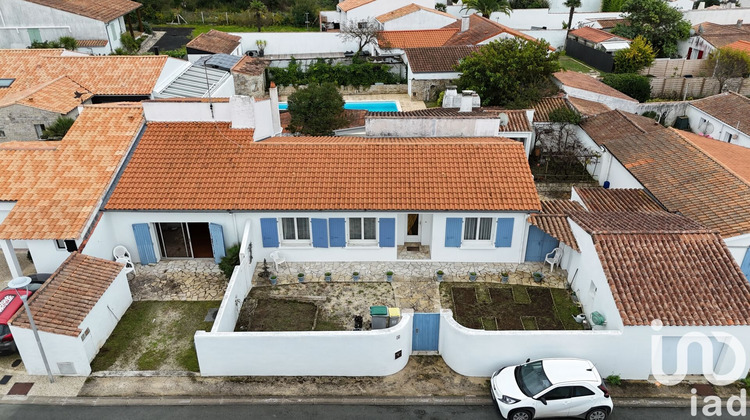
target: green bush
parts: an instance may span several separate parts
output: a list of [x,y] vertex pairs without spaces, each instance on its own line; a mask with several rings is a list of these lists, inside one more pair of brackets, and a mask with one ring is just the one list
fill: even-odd
[[48,127],[43,131],[42,135],[42,139],[51,140],[58,140],[62,139],[72,126],[74,122],[74,119],[64,116],[60,116]]
[[574,110],[573,110],[566,106],[561,106],[550,111],[548,115],[551,122],[564,123],[579,124],[582,120],[581,114]]
[[179,48],[181,49],[163,51],[162,54],[166,55],[173,58],[177,58],[181,59],[186,58],[187,54],[186,49],[186,47]]
[[77,42],[75,38],[67,36],[66,36],[59,38],[58,42],[66,49],[68,50],[75,51],[77,48]]
[[622,382],[620,376],[618,375],[609,375],[605,380],[606,380],[606,382],[612,385],[617,386],[621,385]]
[[369,86],[376,83],[395,84],[401,81],[398,76],[390,72],[387,65],[371,63],[360,59],[354,59],[351,64],[338,63],[333,66],[330,61],[320,60],[308,67],[307,71],[302,70],[296,59],[292,58],[286,68],[269,67],[272,80],[278,85],[285,86],[293,86],[311,84],[333,83],[338,86]]
[[131,35],[127,33],[123,33],[121,36],[121,42],[124,49],[129,52],[135,52],[139,50],[140,45]]
[[641,102],[645,102],[650,98],[651,90],[649,79],[645,76],[634,74],[627,73],[623,74],[606,74],[603,79],[604,83],[625,94]]
[[227,249],[226,256],[222,258],[219,264],[219,267],[222,271],[227,279],[230,280],[235,266],[240,265],[240,259],[239,257],[240,245],[236,244],[231,247]]

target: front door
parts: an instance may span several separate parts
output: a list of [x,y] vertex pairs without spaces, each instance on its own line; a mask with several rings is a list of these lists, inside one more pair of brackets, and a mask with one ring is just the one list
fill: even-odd
[[162,257],[167,258],[213,258],[213,254],[211,236],[208,223],[155,223],[157,231],[157,236]]
[[421,243],[421,233],[420,224],[421,218],[419,214],[408,214],[407,216],[406,231],[405,242],[412,242]]

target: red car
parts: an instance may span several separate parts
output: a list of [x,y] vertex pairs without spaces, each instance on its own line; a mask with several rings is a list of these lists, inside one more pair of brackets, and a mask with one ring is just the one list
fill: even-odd
[[17,350],[13,337],[7,324],[10,319],[23,305],[23,303],[19,295],[30,295],[32,292],[25,290],[18,290],[18,294],[14,289],[8,289],[0,291],[0,352],[16,352]]

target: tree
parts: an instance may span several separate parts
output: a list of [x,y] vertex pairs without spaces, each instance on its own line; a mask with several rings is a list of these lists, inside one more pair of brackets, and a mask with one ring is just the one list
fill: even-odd
[[549,44],[545,41],[538,42],[515,38],[510,38],[491,42],[463,59],[457,67],[457,71],[462,73],[458,81],[459,88],[475,90],[479,95],[484,105],[524,107],[536,101],[544,95],[556,90],[550,79],[550,75],[559,70],[558,53],[549,53]]
[[256,24],[259,32],[261,32],[262,24],[262,19],[268,10],[265,4],[258,0],[254,0],[248,5],[248,10],[256,19]]
[[684,19],[682,12],[670,6],[663,0],[627,0],[622,9],[631,25],[617,24],[612,31],[613,34],[632,39],[639,35],[643,36],[653,47],[658,57],[669,57],[673,58],[677,56],[677,41],[689,38],[691,26],[690,22]]
[[308,21],[313,22],[317,17],[319,13],[319,6],[317,0],[295,0],[290,9],[291,18],[294,25],[302,27],[306,26]]
[[567,32],[568,34],[571,30],[572,26],[572,22],[575,9],[576,8],[581,6],[581,0],[566,0],[563,4],[567,7],[569,7],[569,17],[567,27]]
[[735,49],[724,47],[711,52],[709,56],[708,63],[714,77],[719,80],[721,91],[723,91],[727,88],[726,84],[728,80],[732,78],[745,77],[750,73],[750,55],[743,51]]
[[332,135],[334,130],[342,127],[347,123],[344,114],[344,100],[333,83],[310,85],[306,88],[298,90],[288,97],[288,108],[291,115],[291,121],[288,128],[291,132],[309,135]]
[[631,42],[629,48],[617,51],[614,55],[614,73],[638,73],[643,69],[652,65],[656,56],[650,43],[643,37],[639,35]]
[[60,116],[48,127],[43,131],[41,138],[47,140],[61,140],[73,125],[74,119],[68,117]]
[[446,4],[444,3],[436,3],[434,9],[442,12],[446,12],[447,8]]
[[490,18],[491,13],[496,12],[501,12],[509,16],[512,10],[507,0],[462,0],[463,7],[462,7],[461,11],[467,11],[472,9],[478,11],[484,18]]
[[349,21],[340,27],[340,31],[339,36],[347,41],[354,41],[358,43],[358,49],[356,53],[357,57],[361,53],[364,47],[371,43],[376,42],[379,32],[379,24],[373,19],[367,19],[369,20],[356,22],[354,21]]
[[641,102],[645,102],[650,98],[651,90],[650,82],[648,77],[637,74],[611,74],[605,74],[602,81],[606,84],[623,93]]

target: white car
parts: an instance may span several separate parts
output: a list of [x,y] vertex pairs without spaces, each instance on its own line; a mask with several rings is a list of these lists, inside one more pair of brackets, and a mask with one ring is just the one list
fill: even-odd
[[565,417],[577,417],[589,420],[605,420],[613,410],[613,404],[603,380],[591,361],[579,359],[542,359],[515,366],[507,366],[493,373],[490,383],[492,395],[503,417],[509,420],[530,420],[534,418]]

